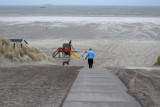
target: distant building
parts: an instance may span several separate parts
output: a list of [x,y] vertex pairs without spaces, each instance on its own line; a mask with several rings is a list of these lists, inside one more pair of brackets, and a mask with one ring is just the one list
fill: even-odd
[[15,43],[16,42],[24,43],[28,44],[28,42],[26,40],[22,39],[9,39],[10,41]]

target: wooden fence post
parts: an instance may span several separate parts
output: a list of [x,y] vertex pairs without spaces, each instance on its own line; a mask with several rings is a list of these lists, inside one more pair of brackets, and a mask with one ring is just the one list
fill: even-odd
[[4,44],[2,41],[2,49]]
[[21,49],[22,47],[22,42],[21,44]]
[[13,49],[15,49],[15,42],[13,45]]

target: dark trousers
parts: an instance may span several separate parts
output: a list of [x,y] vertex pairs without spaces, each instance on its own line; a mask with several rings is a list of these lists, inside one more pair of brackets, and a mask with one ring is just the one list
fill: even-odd
[[93,59],[88,59],[88,63],[90,69],[91,68],[93,67]]

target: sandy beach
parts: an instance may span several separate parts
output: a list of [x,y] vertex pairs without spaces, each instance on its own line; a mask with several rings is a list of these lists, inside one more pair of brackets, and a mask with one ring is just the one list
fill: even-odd
[[[89,48],[91,48],[95,51],[94,66],[97,67],[105,67],[109,66],[122,67],[142,67],[153,66],[157,59],[160,52],[160,46],[159,48],[160,43],[157,41],[141,41],[127,40],[129,41],[123,40],[106,40],[101,39],[99,40],[72,40],[72,44],[75,50],[79,52],[75,52],[76,55],[81,57],[82,58],[78,59],[73,56],[71,56],[70,66],[87,66],[87,62],[85,59],[86,54],[84,54],[84,52],[89,50]],[[55,39],[52,43],[48,41],[49,42],[46,42],[42,40],[41,42],[37,43],[37,42],[34,43],[38,45],[36,46],[45,47],[41,50],[48,54],[46,55],[51,55],[58,47],[62,46],[63,43],[68,43],[68,41],[66,40],[58,40],[58,42],[57,43]],[[48,45],[43,45],[43,44],[44,43],[51,43],[53,48],[47,48]],[[38,43],[40,43],[43,43],[41,44]],[[82,56],[83,54],[83,58]]]
[[29,16],[25,17],[0,17],[0,22],[3,22],[0,26],[0,30],[2,37],[11,38],[22,38],[26,39],[29,43],[31,45],[37,46],[49,56],[51,56],[54,51],[58,48],[62,46],[63,43],[67,43],[72,39],[72,44],[75,50],[80,52],[75,53],[83,60],[78,60],[73,57],[70,65],[76,66],[78,65],[82,66],[86,66],[86,62],[82,56],[82,54],[90,48],[94,50],[96,54],[95,61],[95,66],[99,67],[114,66],[123,66],[127,67],[129,66],[133,67],[138,66],[151,66],[155,63],[158,56],[160,52],[159,43],[160,38],[159,37],[159,32],[160,18],[158,17],[98,17],[68,17],[62,16],[64,17],[53,16],[55,17],[47,16]]

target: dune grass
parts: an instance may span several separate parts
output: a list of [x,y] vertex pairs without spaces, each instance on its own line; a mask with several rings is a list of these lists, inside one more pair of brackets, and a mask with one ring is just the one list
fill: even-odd
[[156,66],[160,66],[160,56],[158,56],[157,61],[154,65]]
[[43,53],[42,54],[41,50],[36,47],[32,46],[30,46],[23,44],[22,48],[21,49],[21,45],[20,43],[16,43],[15,48],[14,50],[13,45],[14,44],[10,41],[1,37],[0,38],[0,57],[4,57],[11,60],[18,60],[22,62],[38,61],[43,61],[43,60],[47,61],[46,60],[50,62],[55,63],[55,60],[47,56]]

